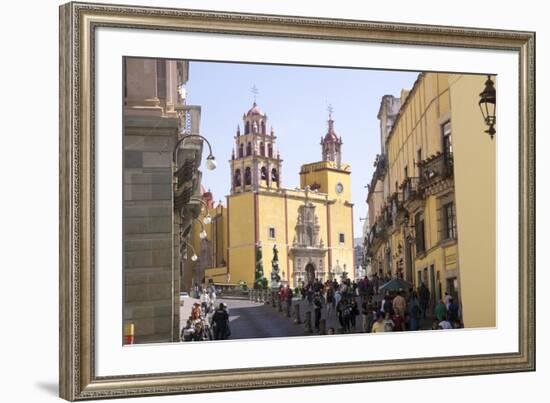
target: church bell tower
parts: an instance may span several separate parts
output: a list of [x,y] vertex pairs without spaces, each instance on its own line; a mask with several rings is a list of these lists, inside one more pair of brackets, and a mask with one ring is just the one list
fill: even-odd
[[282,160],[276,148],[276,137],[273,128],[267,131],[267,125],[268,117],[258,106],[255,100],[252,106],[247,113],[243,115],[243,132],[238,125],[235,137],[235,145],[230,162],[231,170],[231,194],[250,191],[267,190],[279,190],[281,186],[281,174]]
[[329,106],[328,130],[325,136],[321,138],[322,156],[322,161],[330,161],[334,163],[338,169],[341,167],[341,158],[342,138],[337,136],[334,130],[334,121],[332,118],[332,107]]

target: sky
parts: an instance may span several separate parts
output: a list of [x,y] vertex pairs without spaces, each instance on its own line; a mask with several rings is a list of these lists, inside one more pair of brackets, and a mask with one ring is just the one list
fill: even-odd
[[[377,116],[382,96],[388,94],[399,96],[401,89],[410,89],[418,76],[418,72],[406,72],[336,68],[291,66],[191,61],[189,65],[189,80],[187,84],[187,104],[201,106],[201,118],[200,131],[211,143],[218,165],[215,171],[208,171],[203,167],[202,185],[212,191],[215,201],[222,200],[225,205],[225,196],[230,193],[230,176],[229,162],[234,144],[237,125],[242,125],[242,117],[251,107],[255,97],[258,105],[268,117],[267,128],[274,127],[277,147],[283,160],[282,171],[282,186],[291,189],[299,186],[299,171],[302,164],[322,160],[320,141],[327,131],[328,108],[331,104],[335,131],[343,140],[342,161],[351,165],[352,201],[354,205],[354,237],[362,237],[363,218],[367,216],[366,187],[372,177],[374,157],[380,152],[380,131]],[[257,90],[257,96],[251,91],[254,86]]]

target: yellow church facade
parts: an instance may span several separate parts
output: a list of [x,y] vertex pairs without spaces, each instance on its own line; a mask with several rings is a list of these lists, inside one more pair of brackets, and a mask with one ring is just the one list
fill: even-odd
[[[223,205],[208,207],[209,223],[195,226],[193,236],[193,246],[199,256],[195,271],[197,283],[207,282],[235,284],[244,283],[250,287],[254,285],[258,248],[261,248],[264,277],[271,283],[272,259],[276,248],[281,282],[292,287],[318,279],[324,281],[335,278],[339,280],[343,277],[353,278],[354,249],[353,244],[353,204],[351,200],[351,166],[341,162],[342,140],[334,132],[334,121],[329,116],[327,133],[321,140],[321,161],[302,165],[299,173],[300,187],[293,189],[283,188],[281,176],[283,161],[276,147],[276,137],[273,129],[267,132],[267,115],[255,104],[243,117],[243,132],[238,128],[235,137],[235,149],[229,162],[231,169],[231,191]],[[203,226],[207,237],[201,239],[200,234]]]

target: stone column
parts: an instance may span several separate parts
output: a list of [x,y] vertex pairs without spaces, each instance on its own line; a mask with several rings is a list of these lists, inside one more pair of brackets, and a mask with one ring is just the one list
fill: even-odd
[[151,107],[155,108],[160,106],[160,101],[157,95],[157,59],[133,58],[126,58],[127,96],[127,105],[130,107],[137,105],[141,107]]

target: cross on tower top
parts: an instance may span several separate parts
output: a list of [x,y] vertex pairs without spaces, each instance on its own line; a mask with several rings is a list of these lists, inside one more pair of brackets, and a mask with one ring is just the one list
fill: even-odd
[[259,92],[259,91],[255,84],[254,84],[251,89],[251,92],[254,96],[254,103],[256,103],[256,98]]
[[332,114],[334,110],[331,104],[329,104],[327,108],[327,110],[329,113],[329,119],[332,119]]

